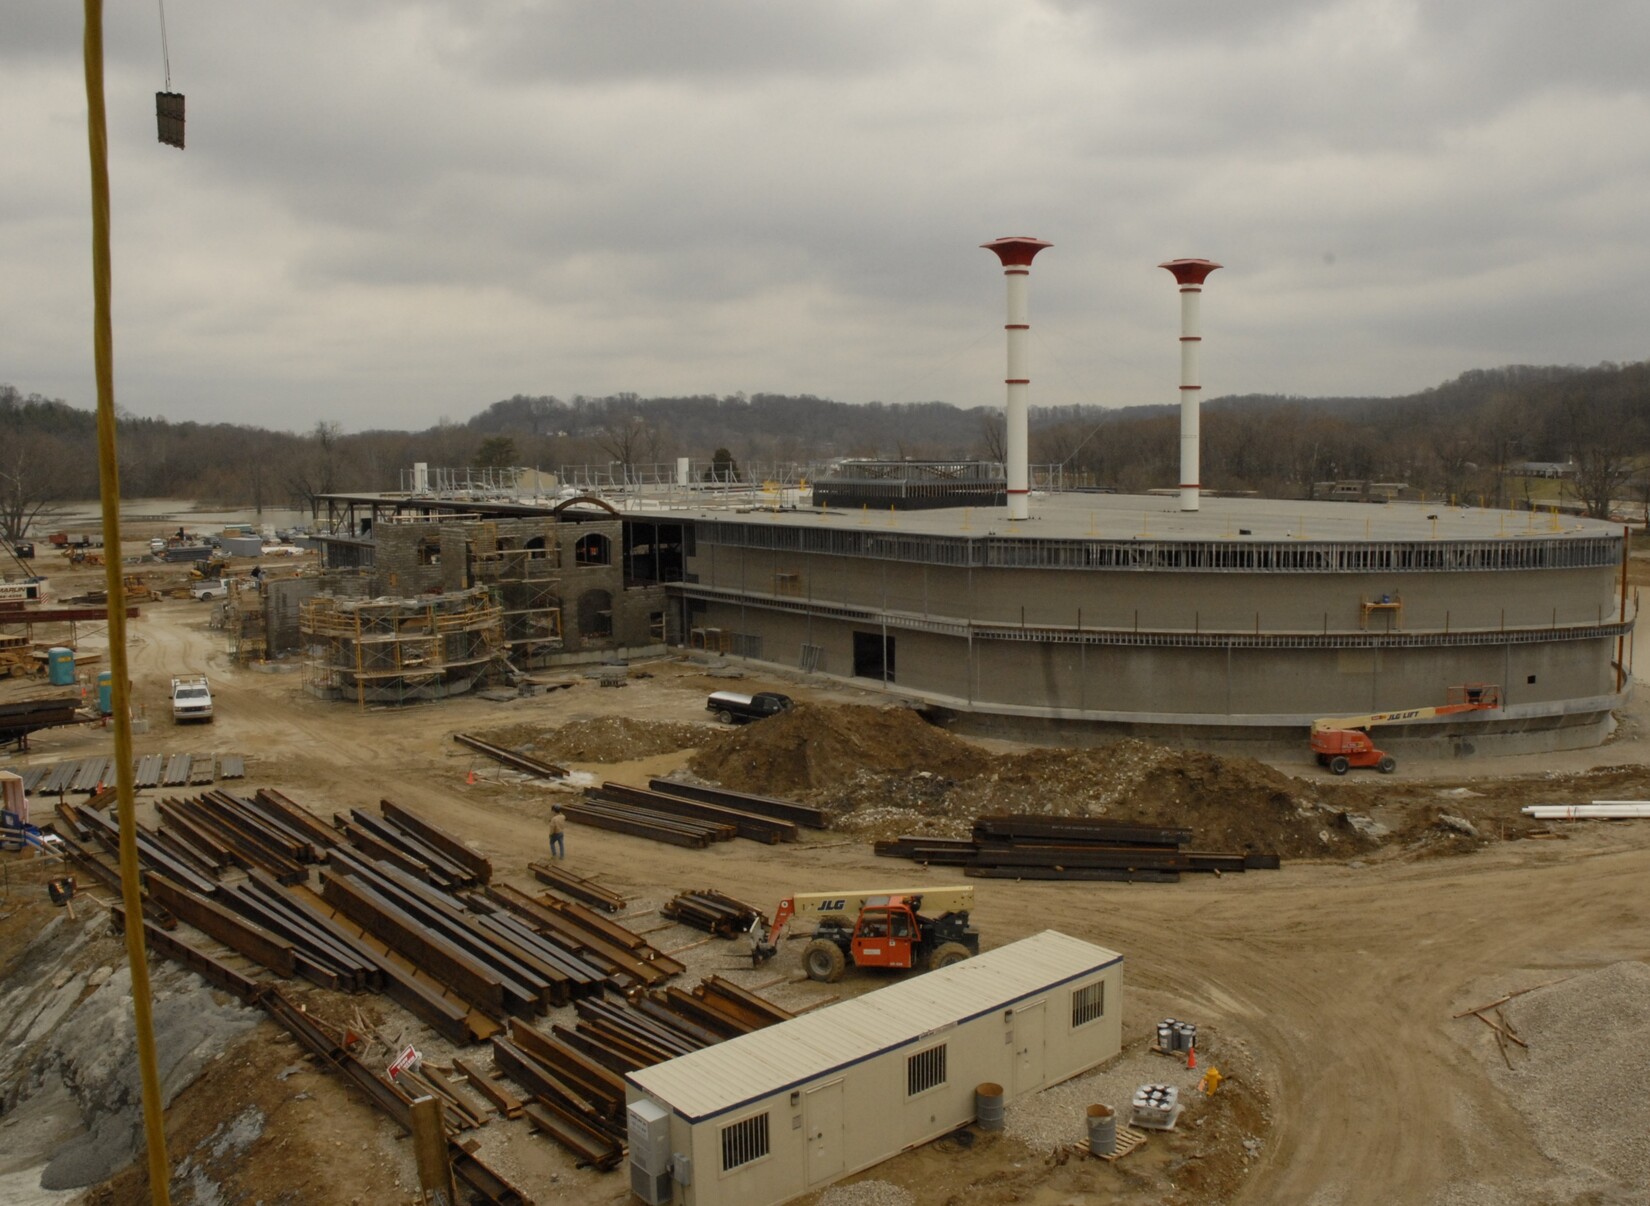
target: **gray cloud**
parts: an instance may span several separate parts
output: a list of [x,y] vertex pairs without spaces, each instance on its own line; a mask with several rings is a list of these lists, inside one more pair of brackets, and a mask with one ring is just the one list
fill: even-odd
[[[1205,385],[1218,392],[1389,394],[1423,387],[1475,366],[1644,358],[1650,253],[1638,232],[1650,168],[1650,101],[1636,56],[1650,34],[1650,9],[1616,2],[1563,10],[1525,0],[1494,6],[1391,0],[1256,4],[927,0],[882,4],[437,2],[230,6],[175,0],[167,5],[174,86],[190,98],[189,151],[156,146],[151,95],[162,83],[155,11],[111,7],[107,34],[120,402],[133,412],[305,427],[324,415],[356,428],[423,425],[515,393],[809,391],[852,401],[942,398],[965,406],[1001,401],[1001,274],[978,243],[1012,232],[1053,240],[1033,275],[1034,400],[1126,404],[1175,397],[1177,308],[1161,259],[1202,254],[1225,262],[1206,298]],[[0,195],[0,382],[90,404],[89,255],[79,8],[23,0],[0,36],[0,160],[14,166]]]

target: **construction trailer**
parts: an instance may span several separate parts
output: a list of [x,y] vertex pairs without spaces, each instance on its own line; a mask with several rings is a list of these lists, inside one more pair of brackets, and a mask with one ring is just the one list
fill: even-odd
[[809,1192],[975,1121],[978,1086],[1000,1087],[1004,1103],[1081,1073],[1115,1056],[1121,1049],[1122,955],[1094,944],[1051,930],[955,964],[625,1076],[632,1191],[652,1206],[770,1206]]

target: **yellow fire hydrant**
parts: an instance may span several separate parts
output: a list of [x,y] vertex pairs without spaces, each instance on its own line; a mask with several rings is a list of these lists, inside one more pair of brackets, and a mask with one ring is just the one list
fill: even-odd
[[1213,1096],[1223,1078],[1217,1067],[1211,1065],[1204,1074],[1199,1083],[1199,1089],[1206,1097]]

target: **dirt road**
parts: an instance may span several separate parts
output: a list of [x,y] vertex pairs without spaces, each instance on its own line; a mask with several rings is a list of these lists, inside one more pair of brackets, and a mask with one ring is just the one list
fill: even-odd
[[[1091,1193],[1107,1200],[1310,1204],[1552,1201],[1554,1168],[1522,1115],[1485,1073],[1496,1047],[1486,1028],[1452,1013],[1569,972],[1650,956],[1650,823],[1579,826],[1568,840],[1499,842],[1468,856],[1287,864],[1280,872],[1190,879],[1176,886],[978,881],[978,920],[990,946],[1052,926],[1125,953],[1125,1041],[1137,1039],[1163,1014],[1199,1020],[1249,1072],[1259,1122],[1254,1150],[1204,1153],[1231,1171],[1200,1189],[1184,1168],[1199,1159],[1173,1146],[1129,1175],[1048,1168],[1045,1177],[1004,1177],[1041,1156],[1007,1143],[967,1160],[911,1152],[866,1175],[907,1188],[917,1202],[1063,1202]],[[623,690],[599,690],[593,682],[510,704],[468,699],[401,710],[367,710],[309,699],[297,675],[233,669],[204,604],[167,601],[148,606],[135,628],[134,681],[152,728],[135,740],[139,752],[239,751],[249,757],[249,782],[280,788],[325,817],[387,797],[438,819],[492,859],[499,878],[530,884],[523,868],[543,851],[550,792],[507,779],[451,741],[452,732],[611,714],[673,722],[702,720],[704,691],[726,683],[677,662],[659,662]],[[938,883],[955,876],[875,859],[866,845],[825,836],[800,849],[739,842],[691,853],[619,835],[574,828],[569,840],[570,867],[646,901],[707,885],[764,907],[796,889],[903,881]],[[575,1173],[557,1153],[500,1158],[536,1182],[525,1186],[537,1202],[622,1201],[624,1183]],[[165,713],[165,679],[188,670],[210,674],[219,718],[210,728],[176,730]],[[1600,749],[1545,759],[1542,771],[1646,762],[1644,713],[1636,704],[1620,739]],[[60,730],[38,735],[36,757],[49,760],[98,749],[106,734]],[[1482,808],[1495,809],[1492,762],[1405,769],[1405,778],[1473,775]],[[631,779],[682,765],[686,751],[633,764],[574,767],[607,778]],[[365,1123],[362,1142],[389,1144],[383,1158],[406,1163],[410,1156]],[[355,1193],[315,1190],[320,1206],[350,1202]],[[256,1178],[261,1157],[254,1149],[244,1175]],[[210,1082],[190,1092],[226,1093],[230,1088]],[[778,682],[788,693],[811,698],[809,689]]]

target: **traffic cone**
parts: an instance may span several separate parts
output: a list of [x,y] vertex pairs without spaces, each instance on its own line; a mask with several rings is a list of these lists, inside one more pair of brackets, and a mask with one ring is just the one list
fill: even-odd
[[468,771],[466,781],[466,785],[474,785],[476,782],[476,776],[473,768]]
[[1188,1048],[1186,1068],[1195,1070],[1197,1066],[1195,1045]]

